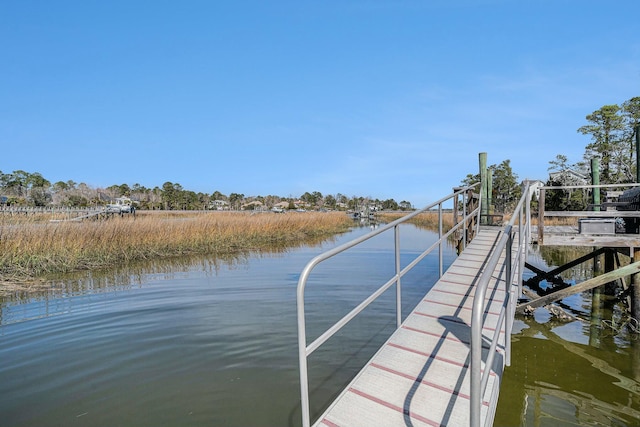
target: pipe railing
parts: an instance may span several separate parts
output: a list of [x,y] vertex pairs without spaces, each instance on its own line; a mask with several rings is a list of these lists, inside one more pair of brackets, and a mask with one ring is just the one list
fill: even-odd
[[[396,327],[400,327],[402,322],[401,301],[401,278],[436,248],[439,248],[439,276],[443,275],[443,244],[449,236],[458,231],[462,226],[462,237],[466,242],[467,236],[467,225],[476,215],[476,234],[479,223],[481,199],[478,203],[478,207],[467,213],[467,203],[473,192],[479,184],[462,188],[424,208],[407,215],[365,235],[323,253],[310,260],[303,270],[298,281],[297,295],[298,346],[299,354],[301,397],[301,404],[303,427],[310,427],[309,393],[307,359],[311,354],[387,290],[395,284],[396,288]],[[313,269],[321,263],[376,236],[392,229],[394,234],[395,273],[389,280],[312,342],[307,345],[304,292],[308,279]],[[401,269],[400,258],[400,240],[399,225],[422,213],[430,211],[436,207],[438,214],[438,240],[419,255],[405,267]],[[443,231],[443,204],[450,200],[454,200],[462,194],[463,213],[462,220],[445,233]],[[452,209],[458,209],[457,205]]]
[[[530,223],[529,191],[527,186],[523,191],[523,195],[514,211],[510,220],[503,230],[494,250],[488,261],[476,287],[474,297],[471,326],[470,397],[470,424],[474,427],[479,427],[481,423],[481,411],[483,399],[496,353],[503,324],[505,324],[505,365],[510,366],[511,342],[510,338],[517,297],[513,284],[517,283],[517,291],[521,293],[522,278],[527,249],[530,239]],[[490,283],[499,279],[504,276],[505,287],[505,299],[501,308],[495,330],[491,337],[483,337],[482,332],[486,308],[486,293]],[[486,338],[489,342],[489,348],[483,371],[482,366],[482,353],[483,343]],[[505,270],[502,277],[494,278],[494,273],[498,267]],[[518,244],[514,259],[513,243]],[[500,260],[504,252],[504,259]]]

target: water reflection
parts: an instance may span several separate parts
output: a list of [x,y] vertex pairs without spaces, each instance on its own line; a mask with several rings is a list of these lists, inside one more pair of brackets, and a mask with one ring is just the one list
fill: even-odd
[[531,318],[520,323],[521,330],[513,340],[512,366],[507,368],[500,394],[500,404],[496,418],[496,426],[523,426],[534,425],[545,426],[568,425],[618,425],[635,426],[640,422],[640,378],[638,374],[638,342],[630,343],[627,348],[611,349],[598,349],[586,344],[573,342],[562,337],[563,333],[555,329],[552,324],[541,324]]
[[[571,322],[560,321],[544,308],[537,308],[532,317],[522,317],[516,320],[517,333],[513,336],[512,365],[505,370],[495,422],[497,426],[615,425],[632,426],[640,425],[640,343],[638,334],[624,304],[612,298],[606,299],[594,318],[591,292],[587,291],[570,296],[557,303],[577,317]],[[543,270],[547,271],[590,253],[591,249],[553,247],[539,249],[535,246],[530,252],[529,263]],[[572,268],[561,274],[566,282],[577,283],[594,276],[593,261]]]

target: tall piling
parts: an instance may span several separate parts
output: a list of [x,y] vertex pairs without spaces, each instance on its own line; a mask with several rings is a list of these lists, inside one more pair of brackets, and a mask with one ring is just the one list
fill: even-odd
[[481,189],[480,187],[481,199],[481,224],[486,225],[488,217],[488,210],[489,202],[487,180],[487,153],[482,151],[479,155],[479,165],[480,181]]
[[[600,185],[599,164],[599,159],[595,158],[591,158],[591,171],[592,185]],[[592,188],[592,202],[594,211],[600,211],[600,188]]]

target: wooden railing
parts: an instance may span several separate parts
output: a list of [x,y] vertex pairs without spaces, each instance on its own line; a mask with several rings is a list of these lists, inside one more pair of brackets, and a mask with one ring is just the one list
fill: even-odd
[[640,183],[633,183],[629,184],[586,185],[562,186],[548,186],[540,187],[540,192],[538,206],[537,231],[537,240],[540,245],[544,242],[544,232],[546,219],[553,217],[568,218],[612,218],[635,217],[640,217],[640,211],[620,210],[615,210],[615,202],[605,201],[599,204],[587,204],[585,210],[575,211],[549,211],[545,209],[545,200],[546,196],[549,191],[567,191],[586,190],[590,193],[587,197],[592,197],[592,193],[594,189],[601,189],[612,191],[636,187],[640,187]]

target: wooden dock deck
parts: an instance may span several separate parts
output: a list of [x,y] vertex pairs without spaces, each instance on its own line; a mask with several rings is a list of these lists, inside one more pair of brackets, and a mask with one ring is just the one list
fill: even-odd
[[[481,228],[479,233],[427,294],[391,337],[318,420],[315,426],[345,427],[470,425],[470,353],[471,315],[475,287],[501,233],[501,228]],[[492,426],[498,398],[500,382],[505,364],[503,330],[501,335],[481,409],[481,426]],[[505,271],[495,271],[486,295],[487,305],[485,326],[482,337],[493,335],[505,297]],[[483,344],[483,367],[490,347]]]

